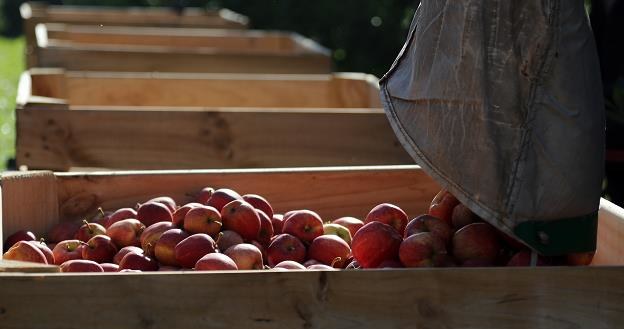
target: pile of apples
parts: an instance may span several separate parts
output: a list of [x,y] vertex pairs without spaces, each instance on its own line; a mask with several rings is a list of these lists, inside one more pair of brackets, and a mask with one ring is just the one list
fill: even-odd
[[[447,191],[442,191],[433,199],[428,213],[412,219],[398,206],[388,203],[379,204],[371,210],[363,221],[353,217],[342,217],[326,223],[312,210],[294,210],[281,214],[275,214],[269,202],[261,196],[254,194],[240,195],[232,189],[207,187],[198,192],[194,202],[178,206],[172,198],[165,196],[154,198],[133,208],[123,208],[110,212],[102,212],[91,222],[64,221],[57,224],[48,231],[46,240],[37,240],[33,232],[21,230],[8,237],[4,245],[4,259],[17,260],[59,265],[62,272],[125,272],[195,270],[199,271],[222,270],[289,270],[294,269],[333,270],[337,269],[472,266],[528,266],[531,262],[531,252],[520,243],[479,218]],[[538,257],[536,265],[585,265],[591,263],[593,252],[559,257]]]

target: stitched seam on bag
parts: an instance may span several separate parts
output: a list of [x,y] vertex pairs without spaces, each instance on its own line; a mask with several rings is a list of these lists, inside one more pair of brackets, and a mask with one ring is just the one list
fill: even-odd
[[548,30],[547,33],[547,45],[544,46],[542,53],[538,54],[538,58],[543,58],[543,60],[539,65],[535,78],[530,79],[531,86],[530,87],[528,101],[526,107],[527,111],[527,115],[523,124],[525,128],[521,137],[521,146],[511,177],[511,183],[506,196],[505,195],[507,213],[511,215],[515,209],[520,191],[519,187],[521,178],[525,168],[529,143],[533,130],[533,122],[535,118],[535,101],[537,89],[539,87],[550,70],[554,58],[553,49],[557,47],[557,42],[559,38],[559,0],[551,0],[547,8],[550,12],[547,21]]
[[416,30],[418,27],[421,15],[420,16],[421,5],[423,4],[419,4],[414,14],[413,21],[414,19],[413,26],[408,33],[408,36],[404,45],[399,54],[393,63],[388,71],[383,75],[379,81],[379,84],[383,83],[386,80],[390,78],[396,69],[402,61],[406,55],[407,50],[410,48],[412,40]]

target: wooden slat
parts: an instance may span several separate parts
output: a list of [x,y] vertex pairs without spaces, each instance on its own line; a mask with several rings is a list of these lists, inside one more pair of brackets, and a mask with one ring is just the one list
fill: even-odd
[[4,273],[9,272],[13,273],[17,272],[30,273],[54,273],[59,272],[59,266],[40,264],[41,263],[24,262],[20,261],[4,260],[0,259],[0,273]]
[[293,167],[351,165],[412,164],[412,160],[396,139],[383,112],[372,109],[342,109],[295,111],[287,109],[271,111],[253,110],[244,111],[212,110],[187,111],[131,110],[78,110],[25,108],[17,111],[17,163],[35,169],[67,170],[73,167],[92,167],[126,169],[183,169],[206,168]]
[[[618,328],[624,321],[623,286],[622,267],[614,268],[432,269],[412,270],[318,272],[179,273],[126,275],[0,275],[0,289],[3,325],[7,328],[77,328],[254,328],[441,328],[560,329],[581,328],[604,329]],[[81,299],[79,311],[66,305],[77,296],[90,296]],[[94,318],[93,314],[106,314],[114,311],[116,315]],[[32,309],[37,309],[37,317],[32,316]]]
[[594,266],[595,265],[624,264],[624,210],[616,205],[604,199],[601,199],[601,206],[598,230],[598,249],[593,261]]

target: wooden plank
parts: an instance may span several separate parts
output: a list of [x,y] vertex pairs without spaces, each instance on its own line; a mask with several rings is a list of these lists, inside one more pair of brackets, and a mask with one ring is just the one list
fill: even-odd
[[[25,328],[94,328],[322,328],[444,328],[559,329],[582,328],[605,329],[618,328],[624,321],[623,286],[622,268],[522,268],[390,270],[323,272],[281,272],[203,273],[59,275],[0,275],[0,287],[3,327],[12,329]],[[66,305],[77,296],[91,296],[80,300],[80,312]],[[116,315],[94,319],[93,314],[105,314],[114,308]],[[37,317],[32,316],[32,309],[37,309]]]
[[32,169],[68,170],[72,167],[92,167],[126,169],[242,168],[409,164],[414,163],[396,139],[383,112],[372,109],[343,109],[296,111],[287,109],[268,111],[250,109],[246,111],[212,110],[189,111],[129,110],[78,110],[25,108],[17,111],[17,139],[16,156],[18,165],[25,165]]
[[[0,259],[0,273],[5,273],[9,272],[13,273],[17,272],[28,273],[55,273],[60,271],[58,266],[42,264],[38,263],[17,261],[7,260]],[[1,259],[1,253],[0,256]]]
[[2,202],[2,210],[0,214],[0,221],[2,224],[2,229],[1,233],[7,236],[18,230],[28,228],[32,230],[38,237],[45,232],[53,225],[58,222],[58,209],[57,188],[56,179],[53,173],[48,171],[41,172],[29,172],[25,173],[17,172],[8,172],[2,173],[0,180],[0,186]]
[[598,239],[599,243],[597,251],[592,264],[596,265],[624,264],[624,210],[616,205],[604,199],[601,199],[601,206],[598,230]]

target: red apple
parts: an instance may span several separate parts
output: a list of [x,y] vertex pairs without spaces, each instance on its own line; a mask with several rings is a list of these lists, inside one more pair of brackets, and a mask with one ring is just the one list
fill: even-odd
[[424,232],[411,235],[408,237],[401,243],[399,251],[399,258],[404,267],[423,267],[442,266],[445,262],[447,254],[446,246],[446,242],[438,236],[430,232]]
[[159,266],[155,259],[149,257],[143,254],[133,253],[135,252],[130,252],[125,255],[119,263],[119,267],[120,271],[126,269],[145,271],[158,271]]
[[466,226],[456,232],[452,239],[453,248],[452,253],[461,266],[468,261],[474,264],[480,264],[481,266],[492,265],[495,263],[501,249],[501,245],[498,238],[497,230],[487,223],[474,223]]
[[354,217],[342,217],[332,221],[332,223],[341,225],[345,227],[350,231],[351,235],[352,238],[358,230],[363,226],[364,226],[364,222]]
[[118,248],[121,248],[127,246],[140,246],[140,237],[146,226],[137,219],[124,219],[112,224],[107,230],[107,234],[113,241]]
[[135,246],[127,246],[122,248],[117,252],[113,258],[113,262],[116,264],[119,264],[123,258],[124,257],[129,253],[145,254],[144,253],[143,249],[140,248]]
[[131,208],[120,208],[108,216],[108,220],[106,221],[105,228],[107,228],[114,223],[124,219],[135,218],[137,217],[137,211]]
[[310,243],[317,237],[323,234],[323,222],[320,216],[315,212],[308,210],[298,210],[288,216],[284,221],[283,228],[283,232],[295,236],[305,243]]
[[291,260],[302,263],[306,260],[306,248],[302,242],[296,237],[290,234],[285,233],[276,236],[271,242],[267,251],[268,265],[272,267],[281,262],[287,260]]
[[435,196],[431,203],[428,214],[434,216],[446,222],[452,226],[452,213],[454,209],[460,202],[451,193],[444,189]]
[[175,249],[176,245],[182,241],[190,236],[188,233],[180,229],[170,229],[162,234],[158,240],[155,245],[154,252],[156,258],[161,264],[171,266],[180,266],[175,256]]
[[118,251],[111,238],[105,235],[96,235],[87,242],[87,246],[82,249],[82,259],[94,261],[98,263],[104,263],[112,261],[117,252]]
[[268,265],[268,259],[267,248],[266,248],[257,241],[255,240],[254,240],[249,243],[257,247],[261,252],[264,265]]
[[73,260],[68,260],[64,262],[60,265],[60,271],[63,272],[104,272],[103,268],[99,264],[95,262],[90,260],[76,259],[71,259]]
[[85,242],[89,241],[93,237],[97,235],[106,235],[106,228],[99,224],[95,223],[90,223],[84,220],[82,225],[75,234],[74,239],[76,239]]
[[393,226],[376,221],[372,221],[364,225],[355,235],[352,242],[352,247],[353,256],[360,266],[364,268],[376,268],[381,263],[386,260],[398,259],[399,248],[402,241],[402,237]]
[[21,240],[13,244],[3,256],[3,259],[10,260],[41,263],[44,264],[48,264],[46,257],[40,249],[28,241]]
[[256,209],[257,214],[260,219],[260,223],[261,223],[259,232],[257,240],[264,248],[268,248],[269,245],[274,234],[274,230],[273,227],[272,222],[269,216],[262,211],[263,210]]
[[221,212],[224,206],[232,201],[237,200],[242,200],[242,197],[236,192],[230,189],[225,188],[221,188],[214,191],[210,197],[207,202],[203,203],[206,205],[211,206]]
[[65,262],[69,260],[78,259],[82,259],[82,249],[86,247],[86,243],[79,240],[73,239],[75,240],[65,240],[58,243],[57,244],[52,251],[54,256],[55,264],[60,265]]
[[323,235],[314,239],[311,244],[308,251],[308,257],[316,260],[326,265],[338,268],[343,268],[347,259],[351,253],[351,250],[348,244],[341,238],[335,235]]
[[40,241],[26,241],[29,243],[38,248],[44,255],[48,264],[53,264],[55,263],[54,258],[52,251],[49,247],[44,241],[43,239]]
[[146,226],[149,226],[155,223],[164,221],[167,222],[173,222],[172,212],[168,206],[162,203],[153,201],[141,204],[137,211],[137,219]]
[[222,224],[221,215],[214,207],[201,205],[188,210],[183,221],[183,226],[186,231],[192,234],[197,233],[204,233],[209,235],[214,238],[216,238],[221,228]]
[[383,203],[374,207],[367,215],[363,223],[369,223],[375,221],[387,224],[391,226],[396,229],[399,234],[403,235],[406,226],[408,221],[408,217],[406,213],[399,207],[395,205],[387,203]]
[[590,265],[593,260],[594,254],[595,256],[595,251],[591,252],[575,253],[566,254],[566,262],[568,265],[577,266],[585,266]]
[[188,268],[192,268],[200,258],[207,254],[216,252],[217,247],[215,241],[207,234],[200,233],[198,234],[194,234],[179,242],[175,247],[174,251],[176,260],[181,267]]
[[184,219],[189,210],[196,207],[200,206],[204,206],[203,205],[199,203],[192,202],[184,205],[176,210],[172,215],[172,221],[174,225],[178,228],[183,228],[184,223]]
[[250,204],[255,208],[264,212],[268,217],[268,218],[272,218],[274,214],[274,213],[273,209],[269,202],[263,197],[259,195],[253,194],[247,194],[242,196],[243,200],[244,200]]
[[465,226],[479,221],[479,217],[475,214],[466,206],[460,203],[456,205],[453,209],[452,213],[451,218],[452,225],[455,230],[458,230]]
[[284,216],[281,214],[274,214],[271,220],[274,233],[274,235],[277,235],[283,233],[283,224]]
[[200,190],[200,191],[196,197],[196,202],[200,204],[205,205],[208,201],[214,192],[214,189],[211,187],[205,187]]
[[229,248],[225,251],[225,255],[229,256],[236,264],[239,270],[250,270],[257,269],[259,270],[264,268],[261,250],[256,247],[256,246],[246,243],[235,245]]
[[160,265],[158,271],[182,271],[184,270],[180,268],[175,266]]
[[261,221],[253,206],[242,200],[233,200],[224,206],[221,211],[221,216],[223,224],[223,228],[226,230],[232,230],[236,232],[247,241],[249,241],[257,239],[261,226]]
[[194,267],[195,270],[200,271],[228,270],[239,270],[236,264],[231,258],[224,254],[218,253],[211,253],[204,256],[198,260]]
[[304,270],[307,268],[306,267],[299,263],[294,261],[289,260],[285,260],[275,265],[273,268],[281,268],[291,270]]
[[146,203],[156,202],[164,205],[169,209],[172,214],[177,208],[176,202],[170,197],[166,196],[161,196],[148,200]]
[[118,264],[108,263],[102,263],[100,264],[99,264],[102,268],[104,272],[118,272],[119,270],[119,266]]
[[[526,250],[522,250],[514,254],[508,262],[506,266],[514,267],[525,266],[531,266],[531,252]],[[551,265],[549,260],[545,257],[536,254],[536,266],[546,266]]]
[[402,263],[398,260],[397,260],[391,259],[393,260],[386,260],[382,262],[378,265],[378,268],[382,269],[391,268],[402,268],[404,267]]
[[47,241],[53,243],[57,243],[62,241],[74,239],[74,237],[79,228],[81,227],[82,223],[81,221],[63,221],[56,224],[48,231],[47,236]]
[[154,251],[156,243],[164,232],[174,228],[173,222],[159,222],[151,225],[145,229],[142,233],[140,237],[140,242],[141,246],[144,251],[145,255],[152,257],[154,256]]
[[3,250],[7,251],[15,244],[20,241],[35,241],[36,237],[33,232],[25,230],[20,230],[16,232],[7,237],[7,238],[4,243]]
[[216,242],[217,242],[220,251],[222,252],[226,250],[230,247],[237,244],[244,243],[244,241],[242,237],[237,233],[233,231],[229,230],[225,230],[220,233]]
[[446,245],[451,241],[453,234],[453,229],[448,223],[430,215],[425,214],[417,217],[411,220],[406,227],[404,235],[405,239],[414,234],[425,232],[430,232],[435,235],[442,239]]
[[325,270],[336,271],[337,269],[333,267],[323,264],[314,264],[307,267],[308,270]]
[[349,230],[345,227],[339,224],[331,223],[327,223],[323,225],[324,234],[327,235],[334,235],[339,237],[345,241],[348,245],[350,245],[352,241],[352,236]]

